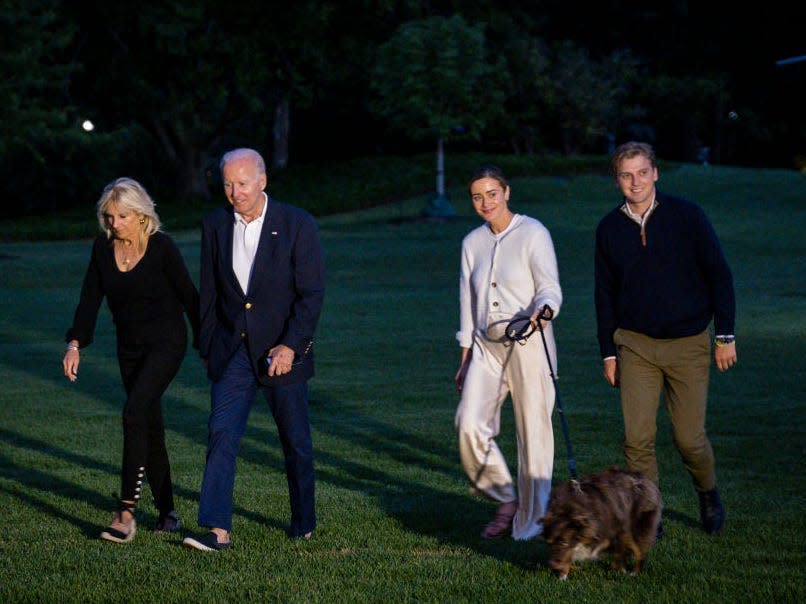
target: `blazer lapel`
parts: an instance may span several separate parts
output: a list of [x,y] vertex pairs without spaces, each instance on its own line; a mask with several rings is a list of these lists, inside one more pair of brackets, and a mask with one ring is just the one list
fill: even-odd
[[249,286],[249,293],[253,293],[253,288],[255,288],[266,281],[260,276],[265,273],[271,265],[271,259],[274,255],[279,241],[279,234],[278,223],[276,219],[276,211],[275,202],[271,198],[267,196],[267,200],[268,206],[261,231],[261,235],[256,252],[250,277]]

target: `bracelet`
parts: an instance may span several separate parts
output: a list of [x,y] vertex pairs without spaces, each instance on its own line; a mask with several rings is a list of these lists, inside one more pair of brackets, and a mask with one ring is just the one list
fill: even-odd
[[68,344],[66,348],[67,351],[73,350],[75,351],[79,351],[79,347],[75,345]]
[[715,336],[715,346],[725,346],[731,344],[735,342],[735,336],[731,335],[724,336]]

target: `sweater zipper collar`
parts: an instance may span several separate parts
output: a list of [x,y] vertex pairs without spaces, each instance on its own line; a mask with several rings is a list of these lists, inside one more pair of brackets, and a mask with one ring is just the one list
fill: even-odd
[[628,218],[640,226],[640,235],[642,247],[646,247],[647,243],[646,230],[646,224],[651,214],[652,214],[659,204],[657,198],[655,197],[646,212],[642,215],[636,214],[629,209],[629,205],[625,202],[620,209]]

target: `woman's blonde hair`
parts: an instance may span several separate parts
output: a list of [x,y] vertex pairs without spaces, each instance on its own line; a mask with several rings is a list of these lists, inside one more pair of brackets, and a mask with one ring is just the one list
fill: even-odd
[[127,177],[121,177],[108,184],[104,189],[102,194],[97,203],[97,217],[100,228],[111,239],[112,231],[105,217],[110,204],[115,203],[119,209],[124,209],[135,213],[140,216],[141,224],[140,239],[139,243],[142,248],[150,236],[161,229],[161,223],[155,208],[155,203],[142,185],[135,180]]

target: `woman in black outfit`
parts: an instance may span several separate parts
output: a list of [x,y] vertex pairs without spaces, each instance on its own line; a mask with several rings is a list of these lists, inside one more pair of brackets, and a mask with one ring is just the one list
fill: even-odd
[[159,516],[155,532],[173,532],[179,529],[179,519],[174,508],[173,493],[160,398],[177,373],[186,353],[187,339],[186,314],[193,329],[193,347],[198,347],[199,295],[174,240],[160,230],[161,225],[152,200],[141,184],[129,178],[119,178],[107,186],[97,204],[97,216],[102,232],[94,242],[72,326],[66,333],[67,348],[63,361],[64,374],[71,381],[77,380],[81,351],[92,343],[99,307],[105,296],[116,328],[118,363],[127,398],[123,410],[123,457],[121,473],[121,491],[112,523],[100,534],[103,539],[119,543],[131,542],[136,530],[134,514],[145,480],[149,484]]

